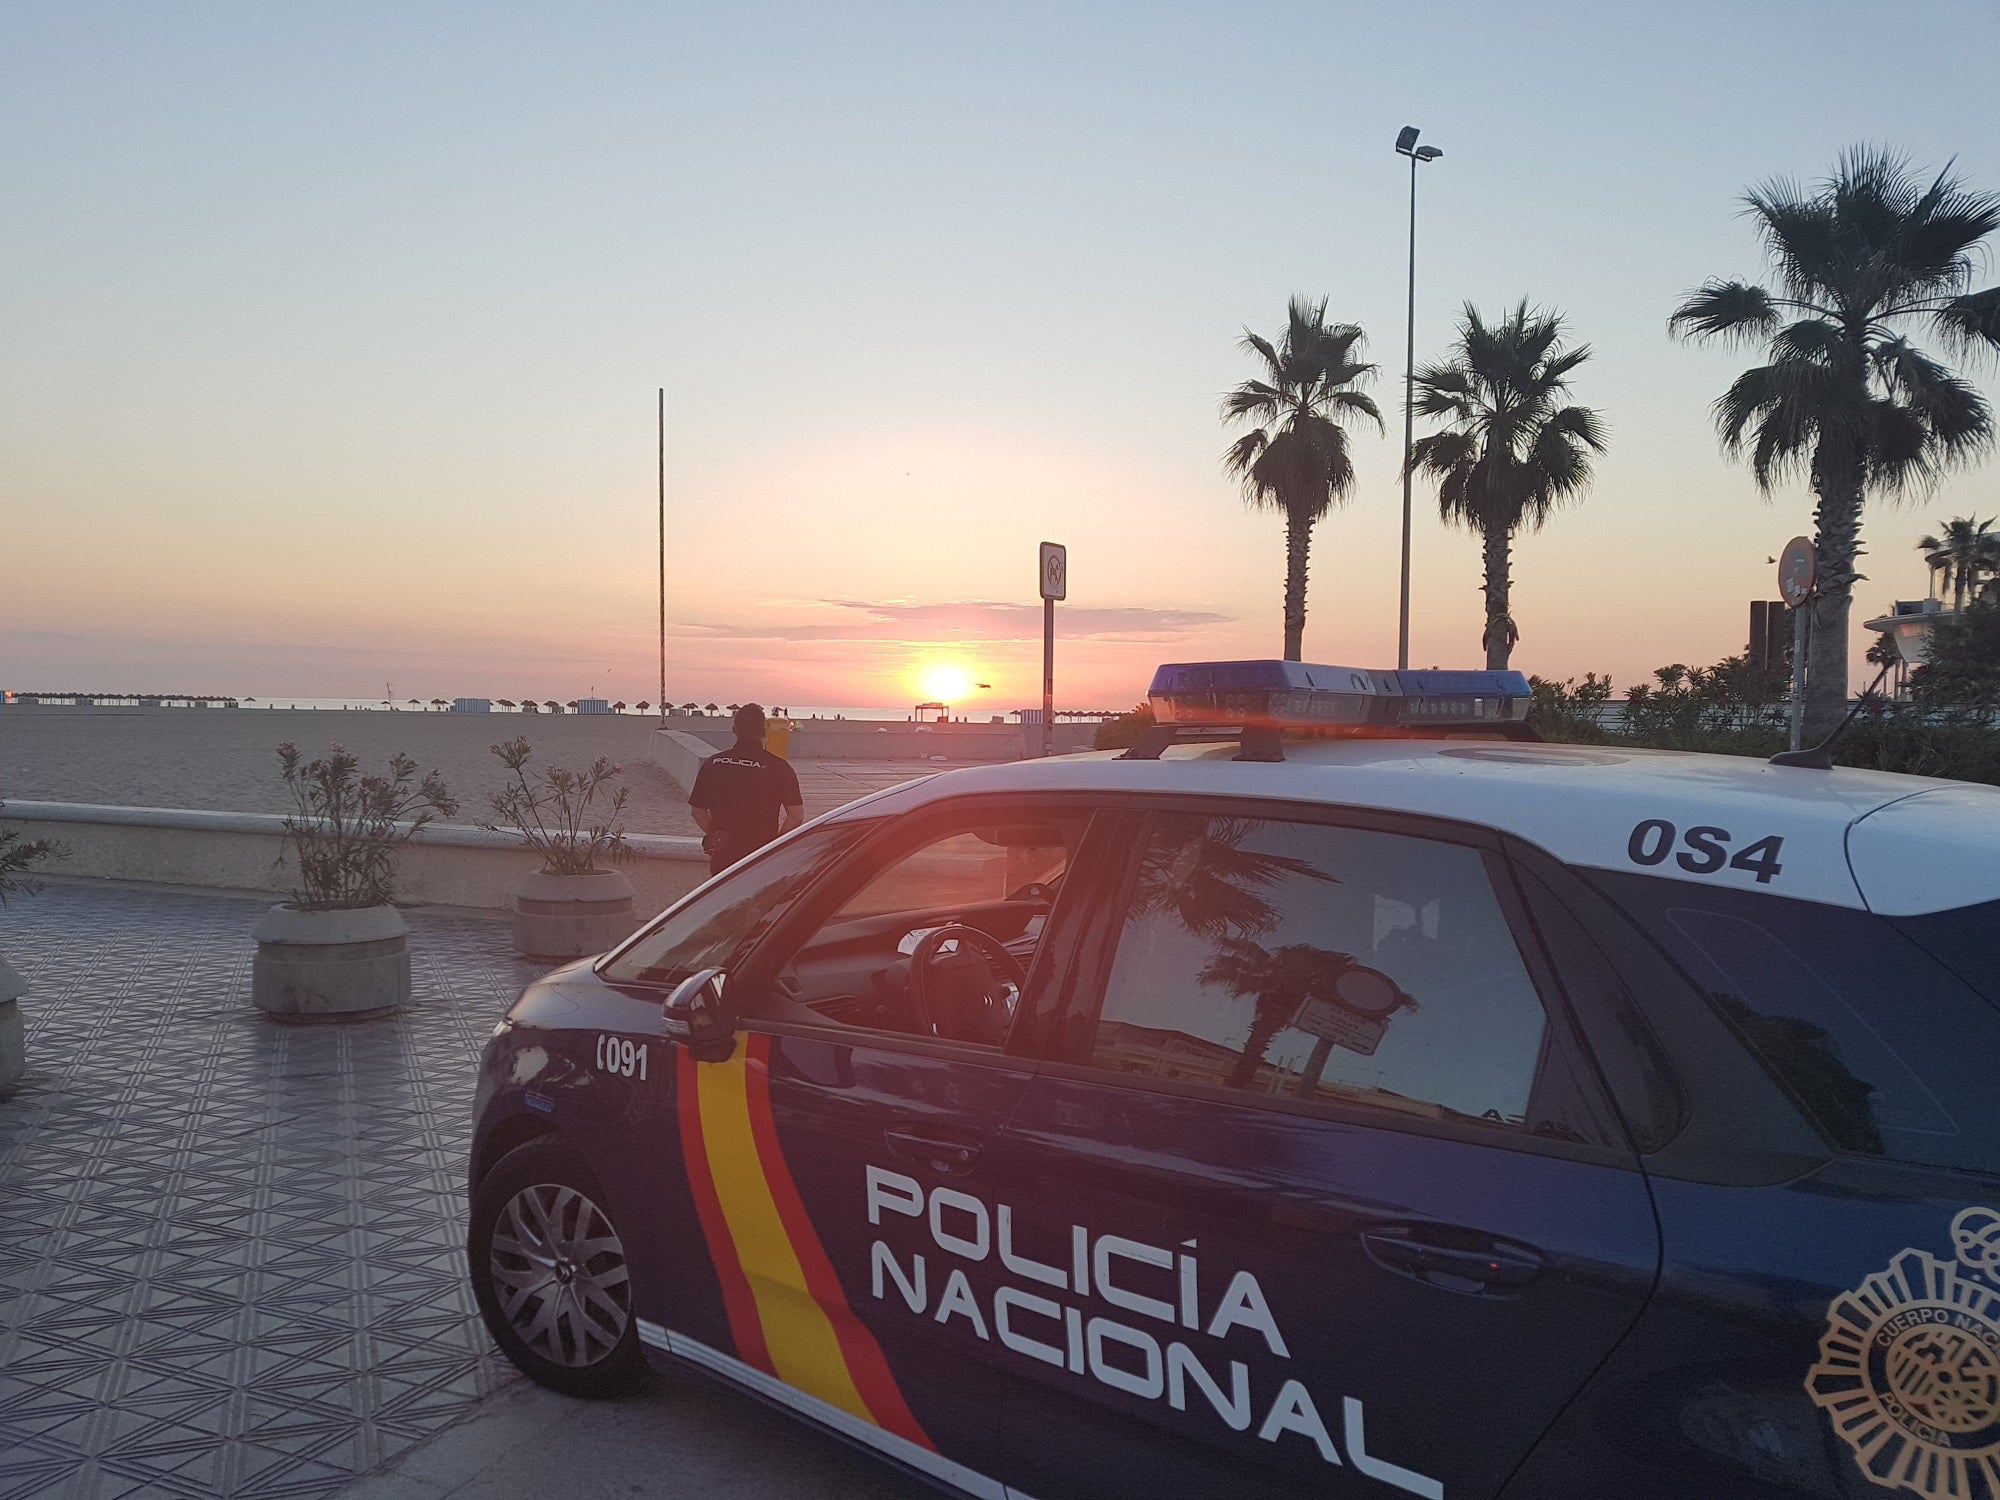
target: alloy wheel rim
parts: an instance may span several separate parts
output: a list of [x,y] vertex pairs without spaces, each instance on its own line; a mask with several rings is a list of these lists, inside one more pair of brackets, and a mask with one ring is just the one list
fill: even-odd
[[630,1319],[630,1277],[622,1242],[601,1209],[584,1194],[566,1185],[543,1183],[517,1191],[501,1211],[491,1241],[488,1271],[504,1317],[529,1350],[559,1366],[581,1368],[600,1362],[620,1344]]

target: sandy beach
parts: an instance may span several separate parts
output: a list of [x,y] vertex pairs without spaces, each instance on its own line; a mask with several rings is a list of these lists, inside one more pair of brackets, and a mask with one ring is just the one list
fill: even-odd
[[[438,769],[462,808],[453,822],[475,823],[491,816],[488,800],[507,775],[488,747],[502,740],[525,734],[536,753],[529,769],[556,763],[580,769],[601,753],[625,767],[627,832],[689,835],[696,832],[683,792],[658,766],[643,759],[655,720],[643,715],[462,715],[432,712],[0,707],[0,799],[281,813],[293,810],[274,751],[279,742],[293,741],[306,756],[324,755],[336,742],[359,755],[366,770],[384,769],[390,754],[404,750],[424,769]],[[931,768],[866,762],[801,762],[798,767],[809,816]]]

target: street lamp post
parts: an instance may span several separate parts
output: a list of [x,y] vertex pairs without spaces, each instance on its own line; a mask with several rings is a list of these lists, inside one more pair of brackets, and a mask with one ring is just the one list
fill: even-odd
[[1405,433],[1404,443],[1398,657],[1399,670],[1409,669],[1411,537],[1412,533],[1412,485],[1411,458],[1413,447],[1414,388],[1414,321],[1417,165],[1434,160],[1442,156],[1441,148],[1416,145],[1420,133],[1418,127],[1404,126],[1396,139],[1395,150],[1411,159],[1407,342],[1406,346]]

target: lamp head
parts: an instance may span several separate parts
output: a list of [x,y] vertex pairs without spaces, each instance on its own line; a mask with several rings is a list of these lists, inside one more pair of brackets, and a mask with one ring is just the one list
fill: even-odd
[[1395,149],[1399,154],[1412,155],[1421,131],[1415,126],[1405,126],[1400,131],[1396,140]]
[[1427,162],[1437,159],[1443,155],[1441,148],[1426,145],[1418,148],[1412,153],[1416,160]]

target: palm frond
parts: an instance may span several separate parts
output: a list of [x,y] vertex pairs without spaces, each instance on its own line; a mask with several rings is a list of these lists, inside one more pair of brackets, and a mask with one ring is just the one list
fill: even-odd
[[1279,379],[1284,366],[1279,354],[1269,341],[1246,328],[1239,342],[1239,347],[1245,351],[1256,355],[1262,362],[1268,375],[1274,380]]
[[1478,459],[1478,444],[1471,432],[1459,430],[1446,430],[1417,440],[1412,444],[1410,465],[1413,472],[1443,477],[1460,468],[1470,468]]
[[1384,430],[1384,421],[1380,410],[1373,398],[1364,392],[1343,389],[1331,392],[1326,400],[1329,409],[1348,412],[1371,420],[1379,430]]
[[1775,335],[1782,323],[1766,289],[1737,281],[1710,279],[1690,293],[1669,318],[1669,331],[1675,335],[1698,342],[1716,339],[1744,341]]
[[1263,451],[1268,441],[1264,429],[1258,428],[1245,433],[1232,444],[1226,453],[1224,460],[1225,468],[1232,474],[1247,477],[1254,464]]
[[1771,342],[1771,356],[1775,362],[1798,361],[1832,365],[1852,356],[1852,343],[1845,330],[1835,324],[1819,318],[1804,318],[1790,323],[1777,332]]
[[1601,415],[1593,409],[1571,406],[1551,413],[1545,424],[1546,430],[1561,433],[1593,452],[1605,452],[1608,434],[1606,426]]
[[1283,392],[1266,382],[1253,380],[1242,383],[1223,398],[1222,411],[1227,420],[1253,415],[1261,420],[1281,415],[1286,408],[1286,398]]
[[1932,429],[1922,415],[1907,406],[1885,399],[1869,403],[1864,430],[1862,474],[1867,485],[1898,499],[1912,492],[1928,492],[1939,472],[1941,455],[1934,445]]
[[2000,285],[1978,292],[1954,297],[1932,316],[1931,320],[1941,337],[1955,352],[1966,353],[1976,351],[1989,354],[2000,349]]

